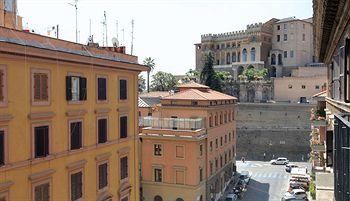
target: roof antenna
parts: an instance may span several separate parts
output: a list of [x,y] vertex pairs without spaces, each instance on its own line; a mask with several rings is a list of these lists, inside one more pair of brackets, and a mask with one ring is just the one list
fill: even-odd
[[70,3],[67,3],[70,5],[74,7],[75,7],[76,15],[76,43],[78,43],[78,0],[75,0],[75,3],[74,4]]
[[133,50],[134,46],[133,48],[134,44],[134,21],[133,18],[131,24],[132,22],[131,40],[131,55],[133,55]]

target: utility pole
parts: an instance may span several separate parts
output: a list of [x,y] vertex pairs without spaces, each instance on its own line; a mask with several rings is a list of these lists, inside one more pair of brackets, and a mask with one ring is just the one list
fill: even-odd
[[74,7],[75,8],[76,16],[76,43],[78,43],[78,0],[75,0],[75,3],[73,4],[71,3],[67,3],[70,5]]
[[133,51],[134,39],[134,21],[132,18],[132,24],[131,39],[131,55],[133,55]]

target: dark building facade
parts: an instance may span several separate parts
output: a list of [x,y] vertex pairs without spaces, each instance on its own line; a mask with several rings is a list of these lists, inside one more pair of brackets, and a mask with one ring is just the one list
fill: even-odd
[[326,142],[327,146],[327,154],[333,154],[333,161],[327,161],[328,165],[333,165],[334,179],[334,199],[337,201],[346,201],[350,200],[350,189],[349,185],[350,181],[350,120],[349,116],[350,110],[350,46],[350,1],[346,0],[314,0],[314,34],[315,54],[318,60],[328,65],[328,70],[326,107],[326,111],[328,123],[327,134],[334,135],[331,137],[327,136],[327,141],[332,140],[333,150],[329,149],[330,142]]

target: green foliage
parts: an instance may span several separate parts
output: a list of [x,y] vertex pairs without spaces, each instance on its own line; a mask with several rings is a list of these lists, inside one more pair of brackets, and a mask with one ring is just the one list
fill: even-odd
[[141,92],[145,91],[146,87],[146,82],[145,78],[141,75],[138,77],[138,91]]
[[181,80],[182,83],[187,83],[192,81],[197,82],[199,82],[199,78],[200,74],[197,70],[188,69],[190,70],[184,75],[187,75],[183,78]]
[[226,71],[218,71],[220,72],[216,72],[218,76],[221,80],[222,82],[226,82],[230,80],[229,79],[233,78],[232,77],[230,73]]
[[310,183],[309,187],[309,191],[312,198],[314,201],[316,198],[316,192],[314,180],[313,179]]
[[213,67],[214,58],[212,54],[210,53],[205,55],[205,60],[204,67],[200,75],[200,82],[205,85],[210,87],[211,89],[222,92],[222,81],[219,76],[215,71]]
[[151,86],[151,90],[154,91],[167,91],[174,90],[177,83],[176,78],[170,73],[160,71],[151,77],[153,78]]
[[154,70],[155,66],[155,62],[153,58],[149,57],[146,57],[143,62],[143,64],[149,67],[150,69],[150,71],[147,71],[147,87],[148,93],[150,88],[149,84],[150,76],[150,72]]
[[243,71],[243,75],[247,77],[247,79],[251,81],[254,80],[261,80],[265,78],[266,78],[267,74],[268,74],[268,70],[265,68],[260,70],[256,70],[253,68],[248,68]]

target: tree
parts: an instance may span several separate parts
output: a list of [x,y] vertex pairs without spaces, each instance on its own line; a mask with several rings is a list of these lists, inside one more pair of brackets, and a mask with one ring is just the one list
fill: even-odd
[[138,90],[139,92],[143,92],[146,88],[146,83],[145,79],[141,74],[138,78]]
[[202,84],[204,84],[214,90],[222,92],[221,84],[221,80],[217,73],[215,71],[213,67],[214,58],[212,54],[210,53],[205,55],[205,60],[204,67],[200,75],[200,80]]
[[149,67],[150,67],[150,71],[147,71],[147,90],[149,93],[150,86],[149,84],[150,72],[154,70],[155,66],[155,62],[153,58],[149,57],[146,57],[143,62],[143,64]]
[[170,73],[160,71],[151,77],[153,78],[151,86],[152,91],[167,91],[174,90],[177,84],[176,78]]
[[199,81],[199,79],[200,73],[196,70],[189,69],[189,70],[190,71],[186,72],[185,77],[181,79],[181,83],[187,83],[193,81],[198,83]]

